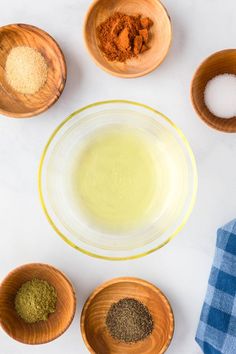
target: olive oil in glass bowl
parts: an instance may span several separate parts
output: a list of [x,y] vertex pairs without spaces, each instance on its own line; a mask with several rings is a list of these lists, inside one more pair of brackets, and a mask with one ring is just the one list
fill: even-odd
[[186,222],[193,208],[197,187],[197,175],[195,161],[192,151],[183,133],[164,115],[149,107],[135,102],[116,100],[95,103],[76,111],[63,122],[52,135],[44,150],[40,165],[39,176],[39,186],[42,205],[49,221],[59,235],[73,247],[89,255],[107,259],[117,260],[137,258],[150,253],[165,245],[179,232]]

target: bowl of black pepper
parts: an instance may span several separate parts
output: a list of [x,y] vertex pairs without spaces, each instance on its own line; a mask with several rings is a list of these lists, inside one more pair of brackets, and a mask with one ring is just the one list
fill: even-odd
[[160,354],[166,351],[172,339],[174,330],[174,315],[168,300],[164,294],[155,286],[147,281],[136,278],[128,278],[127,277],[113,279],[99,286],[91,295],[86,302],[83,309],[81,317],[81,330],[84,341],[90,353],[99,354],[134,354]]

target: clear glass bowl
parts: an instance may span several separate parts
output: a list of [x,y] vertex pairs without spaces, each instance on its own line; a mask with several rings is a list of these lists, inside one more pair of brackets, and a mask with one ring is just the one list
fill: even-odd
[[[197,189],[197,175],[194,155],[183,133],[165,116],[159,112],[145,105],[133,102],[121,100],[114,100],[91,104],[73,113],[59,125],[50,138],[45,148],[41,159],[39,171],[39,187],[40,197],[43,209],[51,225],[62,239],[76,249],[88,255],[104,259],[117,260],[123,260],[137,258],[148,254],[160,248],[169,242],[184,226],[193,208]],[[169,177],[162,180],[163,188],[165,194],[163,206],[148,225],[126,232],[108,232],[86,222],[81,214],[76,213],[68,197],[68,191],[69,181],[66,173],[71,152],[80,142],[84,141],[98,129],[113,127],[120,125],[136,130],[144,132],[157,144],[160,154],[160,158],[165,160],[166,173]]]

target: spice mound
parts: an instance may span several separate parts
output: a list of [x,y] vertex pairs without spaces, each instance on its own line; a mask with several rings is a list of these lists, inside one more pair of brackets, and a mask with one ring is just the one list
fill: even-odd
[[106,319],[106,325],[109,332],[112,337],[117,340],[122,342],[131,343],[135,343],[139,341],[143,340],[151,334],[153,330],[154,326],[153,320],[151,315],[147,307],[140,302],[135,299],[131,298],[124,298],[119,301],[111,306],[107,314]]
[[43,56],[36,50],[30,47],[24,46],[19,46],[12,49],[9,53],[6,60],[5,71],[6,75],[6,79],[9,85],[15,90],[20,93],[25,94],[34,94],[38,92],[43,86],[46,83],[48,70],[47,64]]
[[221,74],[214,77],[207,83],[205,88],[204,97],[205,103],[208,108],[212,114],[218,117],[228,119],[226,118],[231,118],[236,117],[236,75],[232,74],[224,73],[226,74]]
[[117,12],[103,22],[97,27],[96,31],[100,49],[109,61],[113,61],[124,62],[130,58],[135,57],[149,49],[148,44],[150,40],[150,29],[153,25],[153,21],[149,18],[140,16],[142,15],[133,16],[127,15],[123,13]]
[[34,323],[40,321],[44,321],[48,319],[49,314],[54,313],[56,309],[57,296],[55,288],[46,281],[37,279],[33,279],[33,280],[25,282],[18,291],[15,300],[15,308],[18,314],[25,322],[30,323]]

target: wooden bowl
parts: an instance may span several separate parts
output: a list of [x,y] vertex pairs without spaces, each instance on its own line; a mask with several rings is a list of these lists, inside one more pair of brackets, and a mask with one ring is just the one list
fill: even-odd
[[[22,24],[13,24],[1,27],[0,28],[0,113],[9,116],[17,118],[30,117],[34,116],[46,110],[56,102],[60,96],[64,88],[66,79],[66,65],[63,53],[57,43],[49,34],[38,28],[30,25]],[[44,86],[35,94],[28,95],[22,94],[14,90],[7,82],[5,76],[5,66],[7,57],[11,49],[17,46],[28,46],[37,50],[42,54],[46,61],[48,66],[48,77]]]
[[236,49],[227,49],[215,53],[209,57],[200,65],[195,74],[192,81],[191,88],[191,97],[193,105],[197,113],[203,121],[209,125],[209,126],[218,130],[231,133],[236,131],[236,116],[228,119],[218,117],[211,113],[207,107],[204,100],[204,94],[205,88],[209,80],[213,78],[218,75],[227,73],[236,75]]
[[[164,353],[168,347],[172,338],[174,330],[174,316],[170,304],[162,292],[153,285],[143,280],[135,278],[118,278],[107,282],[98,287],[90,296],[84,306],[81,318],[81,332],[86,345],[90,352],[94,354],[127,354],[131,353],[142,354],[157,354]],[[129,344],[117,341],[112,338],[108,332],[105,322],[107,313],[112,304],[118,302],[121,298],[135,298],[147,306],[153,318],[154,324],[154,329],[151,335],[144,340],[133,344]]]
[[[172,36],[171,23],[170,18],[164,6],[157,0],[96,0],[89,9],[84,24],[84,33],[85,43],[88,50],[95,63],[104,70],[113,75],[125,78],[134,78],[148,74],[159,66],[167,55],[171,42]],[[99,48],[99,44],[96,35],[96,29],[98,25],[112,15],[115,12],[122,12],[130,15],[141,14],[142,16],[151,18],[154,23],[150,30],[151,36],[150,45],[149,43],[150,49],[136,58],[132,58],[124,63],[108,61]]]
[[[55,339],[64,333],[72,322],[75,313],[76,305],[76,300],[73,288],[70,282],[62,272],[49,265],[36,263],[21,266],[12,271],[5,279],[0,286],[0,324],[7,334],[14,339],[25,344],[41,344],[46,343]],[[57,303],[55,313],[51,314],[50,315],[47,321],[41,321],[33,324],[29,324],[23,321],[18,315],[15,310],[14,302],[16,294],[22,284],[35,278],[45,280],[55,288],[57,293]]]

